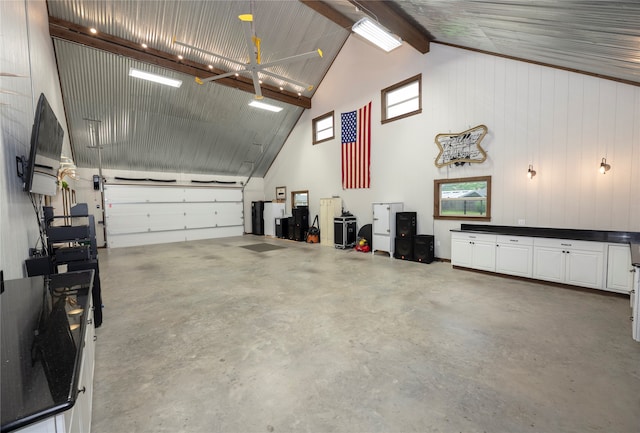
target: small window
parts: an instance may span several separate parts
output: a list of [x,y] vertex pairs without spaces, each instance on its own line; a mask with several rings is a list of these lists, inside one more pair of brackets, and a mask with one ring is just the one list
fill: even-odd
[[291,194],[292,204],[292,208],[296,208],[302,206],[307,206],[309,205],[308,194],[308,190],[303,190],[305,191],[293,191]]
[[485,176],[481,177],[475,177],[451,179],[434,179],[434,219],[468,219],[486,221],[490,221],[491,217],[491,176]]
[[382,109],[382,124],[395,120],[418,114],[422,112],[421,101],[422,101],[421,92],[421,74],[415,76],[389,87],[381,91]]
[[332,111],[316,118],[312,120],[313,128],[313,143],[314,145],[334,138],[334,112]]

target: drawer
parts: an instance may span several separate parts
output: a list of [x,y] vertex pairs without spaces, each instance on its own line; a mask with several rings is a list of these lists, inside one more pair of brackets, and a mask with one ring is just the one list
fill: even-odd
[[519,236],[497,235],[496,243],[501,244],[514,244],[521,245],[530,246],[534,244],[534,238],[530,237]]
[[481,241],[495,243],[496,241],[496,235],[492,234],[468,232],[452,232],[452,237],[453,239],[473,241]]
[[539,238],[535,238],[534,245],[540,247],[546,247],[562,249],[580,250],[598,252],[604,253],[605,251],[606,244],[600,242],[582,241],[563,239]]

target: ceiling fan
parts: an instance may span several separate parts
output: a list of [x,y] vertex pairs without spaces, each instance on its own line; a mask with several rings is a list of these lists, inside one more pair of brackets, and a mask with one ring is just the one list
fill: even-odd
[[245,40],[249,54],[249,63],[245,63],[226,57],[222,55],[210,52],[185,43],[174,40],[173,43],[202,53],[217,57],[243,67],[241,69],[205,78],[196,77],[195,81],[200,84],[242,74],[250,74],[252,78],[256,99],[262,99],[261,82],[259,73],[305,88],[310,91],[314,86],[275,73],[265,69],[275,66],[316,57],[322,57],[323,53],[320,49],[309,52],[288,57],[265,63],[261,63],[261,39],[256,36],[253,24],[253,14],[242,14],[238,16],[243,25]]

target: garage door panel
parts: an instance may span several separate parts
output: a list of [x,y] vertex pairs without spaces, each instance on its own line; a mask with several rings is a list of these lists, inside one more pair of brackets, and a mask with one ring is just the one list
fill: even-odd
[[[107,243],[109,247],[118,247],[221,237],[242,235],[243,231],[243,208],[242,193],[241,189],[224,188],[126,185],[107,185],[105,191],[107,234]],[[221,199],[233,199],[238,201],[226,201]],[[226,225],[233,228],[226,230]]]
[[230,226],[237,225],[239,220],[241,225],[243,222],[243,207],[242,203],[217,203],[215,211],[215,221],[218,226]]
[[225,227],[209,228],[189,230],[186,231],[186,240],[197,240],[215,238],[226,237],[239,236],[243,235],[243,227],[239,226],[232,226],[230,227]]
[[204,188],[189,188],[185,189],[184,195],[186,202],[205,202],[228,201],[242,201],[242,190],[235,188]]

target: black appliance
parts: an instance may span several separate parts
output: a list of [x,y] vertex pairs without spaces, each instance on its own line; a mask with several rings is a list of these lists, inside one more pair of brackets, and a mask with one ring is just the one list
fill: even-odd
[[413,260],[418,262],[429,263],[433,262],[435,258],[434,253],[434,235],[418,235],[414,237],[413,252]]
[[251,206],[252,214],[252,233],[255,235],[264,235],[264,221],[263,217],[264,209],[264,201],[253,201]]
[[276,218],[275,220],[276,236],[277,238],[288,239],[289,233],[289,218],[283,218],[285,217],[281,218]]
[[300,241],[305,241],[307,231],[309,227],[308,218],[308,206],[299,206],[296,208],[292,209],[293,218],[294,222],[293,231],[293,240]]

